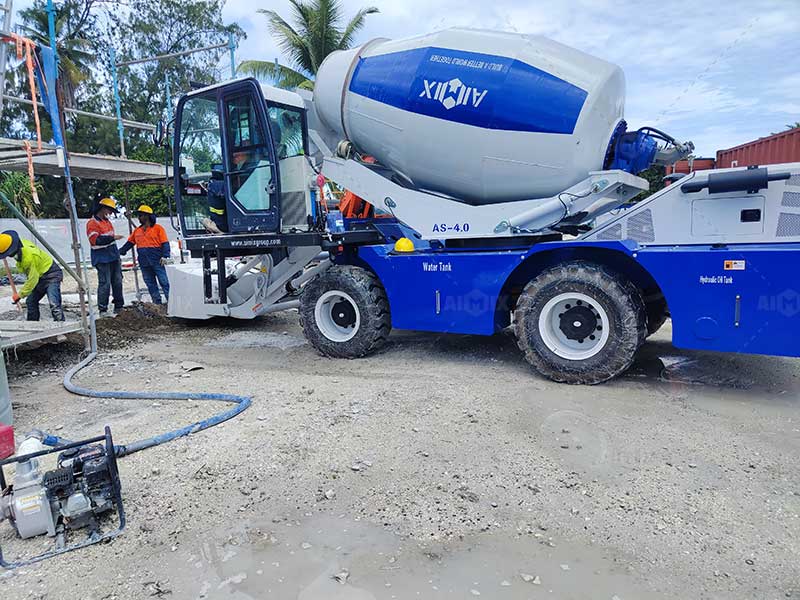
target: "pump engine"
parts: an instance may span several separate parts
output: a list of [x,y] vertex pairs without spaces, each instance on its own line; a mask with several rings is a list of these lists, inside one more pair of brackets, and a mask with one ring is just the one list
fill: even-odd
[[[105,538],[101,526],[101,518],[116,508],[120,516],[120,527],[117,533],[124,527],[124,515],[121,502],[121,488],[113,445],[107,427],[106,436],[73,443],[53,449],[46,448],[39,437],[31,435],[20,445],[15,458],[0,462],[0,469],[4,463],[16,462],[17,466],[13,484],[4,488],[0,497],[0,521],[8,519],[22,539],[45,535],[56,538],[55,554],[75,548],[66,544],[69,533],[84,528],[89,530],[86,541],[78,544],[82,546]],[[41,457],[55,452],[59,452],[55,469],[43,471]]]

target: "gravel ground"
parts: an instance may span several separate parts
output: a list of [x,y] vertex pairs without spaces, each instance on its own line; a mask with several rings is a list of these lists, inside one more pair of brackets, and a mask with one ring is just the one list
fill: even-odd
[[[350,361],[321,358],[303,341],[294,310],[246,323],[177,323],[131,311],[121,319],[102,323],[101,341],[108,350],[78,378],[82,384],[102,389],[217,391],[252,395],[254,405],[238,418],[205,432],[122,459],[120,465],[129,528],[118,539],[1,576],[2,599],[31,598],[335,598],[592,598],[612,600],[659,598],[763,599],[800,598],[800,362],[785,359],[676,351],[669,343],[669,325],[647,343],[629,375],[595,388],[557,385],[532,374],[508,333],[489,338],[394,332],[386,349],[367,359]],[[18,432],[37,427],[74,438],[96,435],[109,423],[118,442],[128,442],[209,416],[223,406],[200,402],[93,400],[71,396],[61,388],[61,376],[81,347],[64,344],[10,357],[9,370]],[[46,539],[17,542],[3,522],[0,540],[8,554],[41,552]],[[190,360],[205,368],[188,372],[179,365]]]

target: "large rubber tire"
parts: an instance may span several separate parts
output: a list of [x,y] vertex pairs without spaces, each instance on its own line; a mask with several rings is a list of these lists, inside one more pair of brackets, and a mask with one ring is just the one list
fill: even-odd
[[[332,267],[309,282],[303,289],[300,301],[300,323],[306,338],[317,351],[326,356],[341,358],[359,358],[374,352],[384,344],[391,330],[391,317],[387,295],[378,278],[370,272],[360,267],[336,265]],[[336,306],[343,306],[347,311],[336,311],[341,317],[346,312],[356,324],[341,326],[341,332],[336,329],[337,325],[325,317],[328,310],[330,315]],[[333,337],[341,336],[348,339],[331,339],[331,328],[333,328]],[[326,296],[333,299],[326,302]]]
[[[528,361],[538,372],[554,381],[573,384],[596,384],[608,381],[628,369],[646,336],[646,320],[645,306],[638,289],[627,280],[603,266],[583,261],[574,261],[545,270],[526,285],[518,300],[515,311],[515,328],[518,344]],[[570,308],[571,304],[557,304],[559,298],[569,298],[570,293],[584,298],[584,306],[593,306],[593,315],[598,315],[597,321],[590,321],[602,332],[602,322],[607,323],[608,334],[604,341],[590,342],[594,355],[584,358],[566,358],[550,348],[554,345],[558,350],[558,333],[550,333],[559,328],[564,339],[574,334],[568,326],[552,327],[543,333],[549,339],[550,346],[543,338],[541,327],[548,327],[549,319],[561,318],[566,312],[557,313],[565,307]],[[565,343],[576,345],[577,339],[570,338]],[[602,311],[605,322],[599,316]],[[562,353],[573,351],[560,349]]]
[[659,292],[646,296],[644,300],[647,317],[647,335],[648,337],[656,333],[663,325],[666,321],[669,315],[668,307],[665,298],[661,292]]

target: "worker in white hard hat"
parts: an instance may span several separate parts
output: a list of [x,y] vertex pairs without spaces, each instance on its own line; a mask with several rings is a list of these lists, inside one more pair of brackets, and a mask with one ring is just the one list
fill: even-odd
[[21,240],[16,231],[8,230],[0,234],[0,260],[8,258],[14,258],[19,270],[26,275],[26,283],[12,296],[12,300],[16,305],[21,299],[26,298],[27,321],[40,321],[39,302],[47,295],[54,321],[65,321],[62,305],[61,290],[61,284],[63,280],[63,272],[50,255],[27,240]]
[[113,296],[114,313],[120,312],[124,305],[122,268],[120,255],[116,242],[124,237],[115,233],[114,227],[110,220],[110,215],[118,213],[116,200],[112,197],[102,197],[95,204],[93,211],[93,217],[87,222],[86,231],[88,239],[91,245],[91,261],[98,273],[98,283],[97,302],[101,317],[108,312],[109,295]]

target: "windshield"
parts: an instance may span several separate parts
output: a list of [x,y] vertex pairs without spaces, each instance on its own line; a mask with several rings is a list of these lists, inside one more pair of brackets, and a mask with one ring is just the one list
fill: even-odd
[[217,228],[224,231],[227,227],[224,211],[224,188],[221,178],[214,179],[213,172],[221,173],[223,168],[221,132],[216,95],[190,97],[185,103],[180,116],[179,159],[181,183],[181,198],[183,225],[188,234],[207,230],[209,218],[215,223]]
[[180,140],[180,165],[186,169],[186,173],[191,176],[210,174],[214,165],[222,164],[222,151],[220,127],[216,99],[212,97],[195,97],[190,99],[184,104]]

